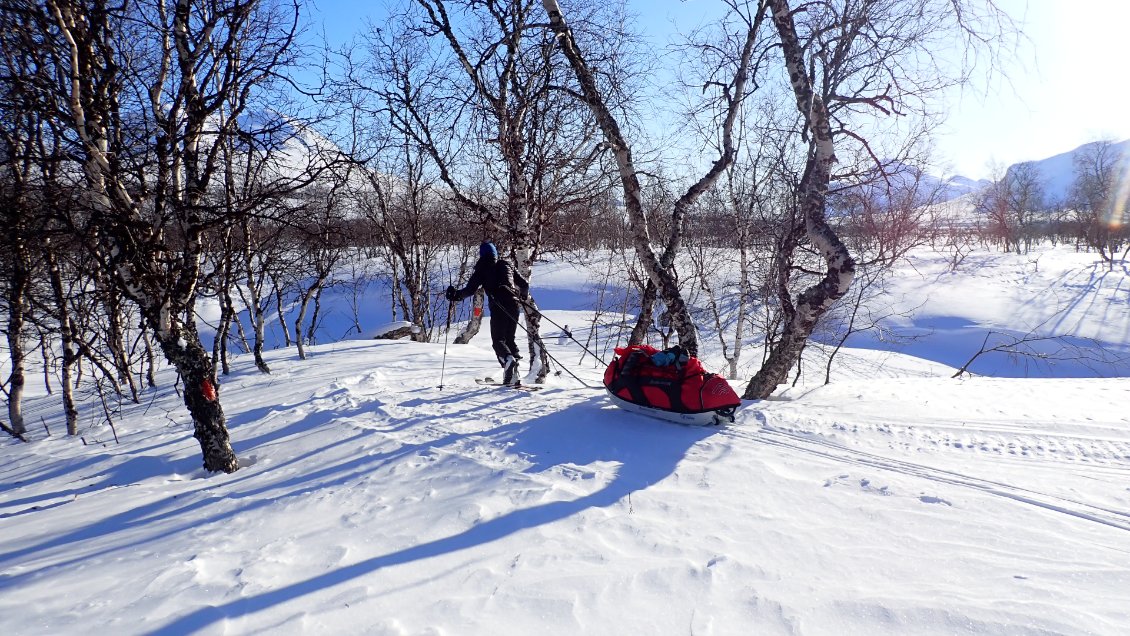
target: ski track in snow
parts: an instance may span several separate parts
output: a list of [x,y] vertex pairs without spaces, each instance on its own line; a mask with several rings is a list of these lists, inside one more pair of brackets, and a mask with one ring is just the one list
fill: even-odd
[[[1031,390],[1030,403],[1011,401],[999,405],[998,412],[989,416],[983,406],[970,407],[959,403],[963,392],[999,392],[991,382],[942,386],[956,391],[948,404],[945,391],[928,397],[936,403],[937,414],[913,410],[919,397],[912,381],[902,386],[908,413],[901,415],[866,413],[853,420],[851,399],[843,399],[856,393],[855,387],[831,389],[831,397],[822,398],[818,388],[811,403],[803,393],[797,401],[769,401],[747,411],[744,422],[754,421],[761,427],[756,433],[747,428],[727,428],[726,435],[790,451],[798,451],[840,464],[916,477],[933,483],[970,489],[1048,511],[1130,532],[1130,488],[1120,493],[1105,489],[1100,499],[1093,493],[1081,496],[1089,479],[1130,483],[1130,416],[1111,417],[1104,405],[1130,402],[1130,385],[1120,380],[1097,381],[1079,400],[1100,409],[1093,418],[1087,409],[1071,404],[1059,420],[1061,408],[1050,407],[1043,420],[1031,416],[1041,408],[1041,385],[1015,385]],[[878,478],[859,478],[860,489],[886,495],[892,491],[873,484]],[[918,499],[924,503],[954,505],[948,499],[923,492]],[[824,484],[831,487],[852,480],[851,474],[838,474]],[[1029,413],[1016,413],[1018,403]],[[958,419],[946,419],[946,409]],[[1016,476],[1023,476],[1023,483],[1015,483]]]
[[[920,478],[933,482],[968,488],[1123,530],[1130,531],[1130,512],[1104,508],[1050,494],[974,476],[850,448],[810,432],[774,428],[764,424],[762,430],[754,433],[738,430],[727,431],[726,435],[793,451],[798,451],[822,457],[840,463],[878,469]],[[1130,460],[1115,468],[1130,480]],[[950,503],[938,497],[924,495],[919,499],[926,503]],[[861,487],[869,488],[871,484],[861,482]]]
[[[1087,471],[1099,469],[1130,479],[1130,441],[1052,434],[1056,424],[1027,421],[1020,431],[987,419],[981,422],[968,420],[949,426],[932,423],[924,427],[871,420],[864,429],[898,440],[887,445],[912,453],[931,446],[960,451],[966,449],[1003,458],[1027,457],[1045,462],[1088,463]],[[818,434],[818,420],[808,418],[807,427],[794,428],[772,426],[754,409],[754,417],[759,420],[760,431],[752,434],[739,427],[728,427],[723,435],[794,451],[799,451],[841,463],[893,472],[938,483],[963,487],[1130,532],[1130,512],[1102,507],[1049,493],[853,448]],[[426,402],[410,399],[399,405],[378,405],[374,412],[391,417],[394,430],[407,431],[396,438],[401,445],[434,444],[450,432],[447,427],[427,422],[450,422],[474,412],[486,411],[485,421],[497,426],[534,417],[540,412],[537,398],[527,399],[522,394],[491,387],[473,387],[470,391],[434,402],[429,410]],[[320,398],[330,400],[331,410],[336,412],[355,407],[364,400],[356,394],[357,387],[373,385],[383,379],[378,372],[347,379],[333,385]],[[594,479],[597,484],[608,481],[608,475],[577,467],[557,465],[549,471],[547,483],[573,482]],[[499,469],[503,466],[489,464],[504,454],[483,454],[484,445],[476,438],[449,451]],[[861,431],[858,425],[836,422],[824,425],[838,435]],[[921,495],[921,502],[951,505],[947,500],[931,495]],[[505,410],[512,417],[502,418],[489,412]],[[465,391],[467,387],[452,386],[452,392]],[[458,410],[446,408],[458,404]]]

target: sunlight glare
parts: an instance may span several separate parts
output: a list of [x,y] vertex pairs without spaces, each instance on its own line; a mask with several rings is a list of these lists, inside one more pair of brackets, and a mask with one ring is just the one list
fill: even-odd
[[1119,165],[1116,171],[1117,177],[1107,211],[1107,225],[1112,229],[1116,229],[1127,223],[1127,204],[1130,199],[1130,153],[1124,153],[1119,160]]

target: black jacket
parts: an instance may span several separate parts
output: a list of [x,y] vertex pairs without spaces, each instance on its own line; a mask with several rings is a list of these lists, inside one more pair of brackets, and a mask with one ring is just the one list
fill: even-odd
[[479,259],[466,286],[457,292],[460,300],[473,295],[478,288],[482,287],[485,291],[492,304],[500,304],[510,309],[517,308],[519,300],[523,300],[528,297],[529,289],[529,282],[506,260],[496,260],[488,256]]

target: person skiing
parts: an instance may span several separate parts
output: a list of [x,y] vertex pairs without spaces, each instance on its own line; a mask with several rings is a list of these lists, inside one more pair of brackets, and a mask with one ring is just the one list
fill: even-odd
[[520,386],[518,361],[521,357],[515,340],[519,303],[528,299],[529,283],[509,262],[498,258],[498,251],[494,244],[488,241],[479,246],[479,258],[465,287],[458,289],[452,285],[447,288],[445,297],[453,303],[471,296],[481,287],[487,294],[491,320],[490,328],[493,348],[504,371],[503,384]]

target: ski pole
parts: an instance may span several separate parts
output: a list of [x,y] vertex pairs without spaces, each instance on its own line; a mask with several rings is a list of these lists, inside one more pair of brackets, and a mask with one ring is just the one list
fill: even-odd
[[444,334],[444,347],[441,365],[441,374],[438,389],[442,391],[444,387],[443,382],[448,341],[448,335],[450,328],[453,302],[449,300],[449,304],[446,316],[446,322]]

